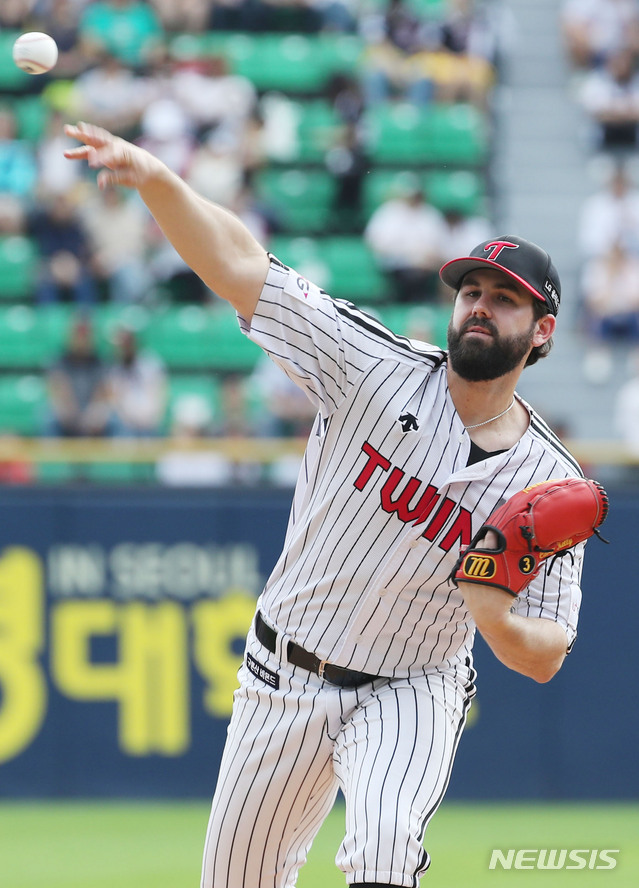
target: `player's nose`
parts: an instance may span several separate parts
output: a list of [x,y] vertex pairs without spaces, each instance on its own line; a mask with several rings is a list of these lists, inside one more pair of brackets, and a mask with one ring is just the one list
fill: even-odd
[[492,314],[489,300],[486,293],[482,293],[473,303],[472,311],[472,315],[476,317],[488,317]]

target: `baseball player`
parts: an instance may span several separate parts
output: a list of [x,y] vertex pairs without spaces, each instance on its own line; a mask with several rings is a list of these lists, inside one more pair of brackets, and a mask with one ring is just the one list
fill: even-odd
[[548,681],[560,667],[576,636],[584,542],[570,548],[570,558],[546,559],[529,533],[530,556],[518,559],[529,575],[517,584],[468,560],[458,560],[497,508],[524,489],[544,481],[583,478],[579,466],[541,418],[514,391],[521,371],[549,352],[560,299],[558,274],[544,249],[515,236],[480,244],[469,256],[448,262],[440,272],[453,297],[448,351],[398,336],[348,302],[335,299],[264,251],[235,216],[201,198],[151,154],[93,125],[67,126],[67,133],[83,144],[65,152],[99,170],[98,183],[135,187],[171,243],[211,289],[237,309],[240,327],[304,390],[318,410],[295,492],[283,551],[260,597],[247,642],[206,838],[202,874],[202,888],[292,888],[315,836],[341,788],[346,802],[345,836],[335,860],[349,885],[416,887],[430,860],[423,844],[426,827],[442,801],[475,688],[471,649],[476,628],[505,665],[540,682]]

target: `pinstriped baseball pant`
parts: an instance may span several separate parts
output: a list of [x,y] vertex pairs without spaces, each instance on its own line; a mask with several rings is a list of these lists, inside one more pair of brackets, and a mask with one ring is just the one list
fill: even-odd
[[[246,651],[253,659],[253,672],[242,666],[206,837],[201,888],[292,888],[314,838],[341,788],[346,802],[345,837],[335,859],[349,884],[376,883],[416,888],[430,861],[422,843],[426,827],[443,797],[473,689],[462,685],[451,675],[439,672],[415,679],[379,680],[356,689],[340,689],[303,670],[289,665],[281,654],[287,640],[280,638],[276,654],[270,654],[250,631]],[[278,677],[277,689],[255,673],[256,662]]]

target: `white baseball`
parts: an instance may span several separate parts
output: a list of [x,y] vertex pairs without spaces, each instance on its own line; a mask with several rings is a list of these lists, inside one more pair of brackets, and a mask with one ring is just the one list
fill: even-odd
[[39,32],[27,32],[18,37],[13,46],[13,59],[16,65],[28,74],[41,74],[51,70],[57,62],[58,56],[58,47],[53,38],[45,33]]

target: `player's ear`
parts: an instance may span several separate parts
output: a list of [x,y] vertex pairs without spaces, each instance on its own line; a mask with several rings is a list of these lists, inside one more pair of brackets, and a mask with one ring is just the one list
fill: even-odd
[[537,320],[535,325],[536,329],[534,334],[532,344],[534,348],[542,345],[548,341],[554,334],[556,326],[556,318],[554,315],[547,313]]

